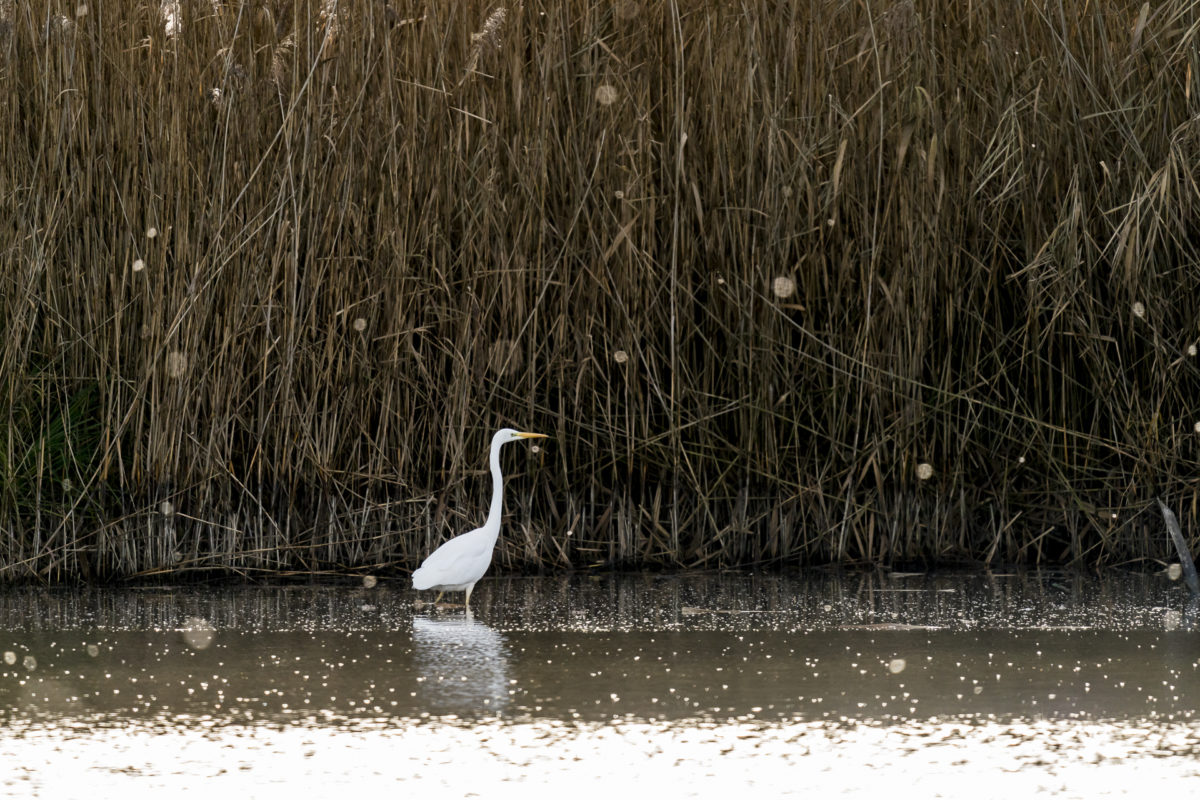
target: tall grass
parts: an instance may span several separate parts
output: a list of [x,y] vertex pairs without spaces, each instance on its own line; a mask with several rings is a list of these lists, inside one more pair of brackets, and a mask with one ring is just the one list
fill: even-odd
[[0,2],[0,573],[8,579],[87,579],[199,570],[309,572],[409,567],[444,536],[479,524],[487,488],[483,449],[502,423],[552,434],[539,452],[505,452],[511,487],[501,566],[636,565],[683,566],[818,562],[1147,563],[1171,553],[1150,499],[1165,496],[1196,543],[1200,311],[1197,13],[1193,4],[994,2],[506,2],[47,2]]

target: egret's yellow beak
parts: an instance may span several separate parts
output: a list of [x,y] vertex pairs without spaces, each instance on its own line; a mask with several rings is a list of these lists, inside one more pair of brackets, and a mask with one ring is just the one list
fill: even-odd
[[523,432],[519,432],[515,435],[520,438],[549,438],[548,435],[537,433]]

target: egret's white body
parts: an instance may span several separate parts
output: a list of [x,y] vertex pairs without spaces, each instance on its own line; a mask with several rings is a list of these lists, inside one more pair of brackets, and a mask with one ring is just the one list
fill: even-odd
[[507,442],[532,438],[548,438],[543,434],[520,432],[506,428],[498,431],[492,438],[489,459],[493,490],[488,516],[483,526],[449,540],[430,554],[413,574],[413,587],[418,590],[465,591],[464,605],[469,608],[470,596],[474,586],[488,569],[500,530],[503,500],[503,478],[499,459],[501,447]]

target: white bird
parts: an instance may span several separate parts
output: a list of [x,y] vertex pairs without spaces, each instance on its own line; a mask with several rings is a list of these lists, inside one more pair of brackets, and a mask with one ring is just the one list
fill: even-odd
[[549,438],[544,434],[521,432],[504,427],[492,437],[489,459],[493,485],[493,492],[488,516],[483,526],[449,540],[435,550],[412,575],[414,590],[439,590],[437,601],[445,591],[465,591],[464,606],[469,610],[469,601],[474,586],[488,569],[500,530],[503,500],[503,477],[500,466],[500,450],[505,443],[522,439]]

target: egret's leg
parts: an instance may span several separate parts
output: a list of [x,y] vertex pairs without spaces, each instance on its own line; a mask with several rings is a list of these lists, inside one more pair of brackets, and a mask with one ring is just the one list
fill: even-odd
[[434,605],[435,605],[439,604],[444,593],[444,591],[439,591],[437,597],[435,598]]
[[474,584],[467,587],[465,594],[464,606],[469,610],[469,603]]

